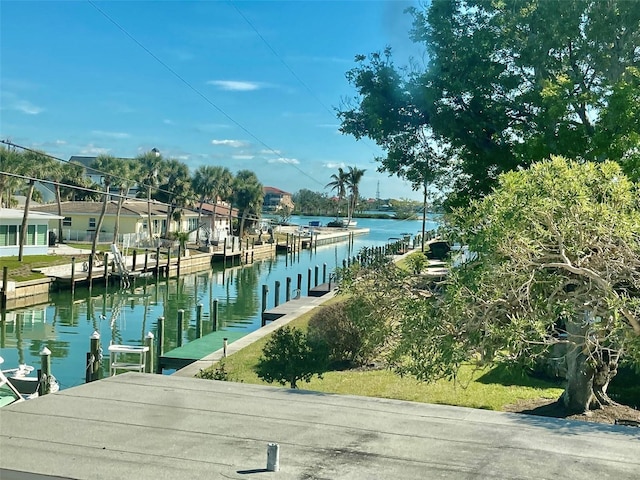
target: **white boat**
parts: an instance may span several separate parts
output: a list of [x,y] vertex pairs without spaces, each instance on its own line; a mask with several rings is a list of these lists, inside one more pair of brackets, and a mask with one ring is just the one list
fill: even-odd
[[[11,384],[5,375],[0,369],[0,407],[12,404],[18,402],[23,401],[23,398],[16,388]],[[0,363],[1,365],[4,361],[2,357],[0,357]]]
[[[15,388],[24,399],[30,399],[37,398],[38,396],[39,379],[35,376],[29,376],[34,371],[34,367],[22,363],[18,368],[3,370],[2,372],[5,376],[10,384]],[[49,393],[56,393],[59,389],[59,385],[54,376],[49,375]]]
[[344,227],[353,228],[357,226],[357,221],[356,221],[352,219],[350,220],[347,219],[343,220],[343,225]]

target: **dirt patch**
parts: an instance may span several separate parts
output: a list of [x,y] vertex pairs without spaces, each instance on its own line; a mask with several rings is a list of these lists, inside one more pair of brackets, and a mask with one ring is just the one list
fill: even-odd
[[640,411],[627,406],[618,404],[607,406],[597,410],[593,410],[582,414],[574,414],[568,415],[563,406],[556,401],[551,401],[547,399],[533,399],[505,406],[504,411],[526,414],[585,421],[609,424],[618,424],[634,426],[640,426]]

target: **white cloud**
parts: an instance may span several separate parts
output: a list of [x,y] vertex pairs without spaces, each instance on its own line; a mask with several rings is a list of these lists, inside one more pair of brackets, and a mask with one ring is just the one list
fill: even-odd
[[174,125],[174,122],[172,120],[168,119],[164,119],[163,122],[164,124],[169,125]]
[[323,167],[331,169],[343,168],[347,167],[346,166],[344,162],[327,162],[323,164]]
[[228,139],[218,140],[215,139],[211,141],[212,145],[217,146],[228,146],[234,148],[239,148],[247,146],[247,143],[239,140]]
[[90,131],[92,135],[106,137],[114,139],[122,139],[129,138],[130,134],[122,132],[113,132],[97,130]]
[[58,145],[65,145],[68,143],[64,140],[55,140],[55,144]]
[[97,147],[93,144],[88,144],[88,145],[80,150],[80,153],[84,155],[94,155],[107,154],[109,151],[109,149],[100,147]]
[[236,160],[250,160],[256,157],[254,155],[246,154],[238,154],[236,155],[232,155],[232,158]]
[[279,150],[275,150],[263,149],[258,152],[262,155],[281,155],[282,152]]
[[17,110],[23,113],[30,115],[37,115],[44,111],[44,108],[38,107],[27,101],[18,101],[13,105],[13,109]]
[[300,163],[299,160],[292,158],[279,157],[279,158],[274,159],[270,159],[269,158],[268,163],[279,163],[297,165]]
[[225,80],[212,80],[207,82],[207,84],[216,86],[222,90],[233,91],[252,91],[261,88],[261,84],[254,82],[243,81]]

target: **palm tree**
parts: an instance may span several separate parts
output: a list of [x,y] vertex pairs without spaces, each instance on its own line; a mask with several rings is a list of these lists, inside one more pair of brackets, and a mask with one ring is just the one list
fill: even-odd
[[[200,226],[203,204],[208,199],[213,205],[213,223],[215,227],[217,202],[218,198],[225,199],[230,195],[233,178],[232,174],[226,167],[216,166],[200,166],[194,174],[192,182],[192,188],[199,198],[199,203],[198,226]],[[196,242],[199,242],[199,237],[200,229],[199,227],[196,236]]]
[[249,170],[240,170],[237,174],[234,180],[234,188],[233,199],[238,209],[242,212],[239,230],[239,237],[242,238],[244,233],[244,226],[247,219],[252,214],[255,218],[261,210],[264,197],[264,190],[255,173]]
[[154,234],[153,224],[151,216],[151,200],[152,190],[157,186],[158,182],[159,167],[162,162],[162,157],[159,151],[155,148],[150,151],[136,157],[135,161],[139,166],[138,171],[141,175],[138,179],[138,185],[146,191],[147,203],[147,230],[150,242],[152,241]]
[[[103,174],[102,178],[103,180],[104,190],[102,206],[100,216],[96,225],[95,234],[93,238],[91,253],[93,259],[95,256],[99,236],[109,200],[109,190],[111,185],[115,180],[117,176],[109,172],[117,172],[119,165],[119,159],[109,155],[100,155],[92,162],[91,167],[99,171]],[[89,263],[89,277],[91,277],[92,269],[92,262]]]
[[18,261],[23,261],[23,251],[27,233],[27,223],[31,199],[35,188],[35,183],[37,179],[44,177],[44,173],[51,169],[52,161],[45,153],[34,151],[28,151],[22,154],[22,162],[20,168],[20,173],[28,177],[28,186],[26,194],[25,204],[20,234]]
[[345,198],[346,192],[347,173],[346,173],[341,166],[338,170],[338,174],[332,174],[331,176],[332,182],[328,183],[325,187],[330,187],[332,191],[336,191],[336,194],[338,198],[338,203],[336,207],[336,220],[338,219],[339,207],[340,201]]
[[12,173],[17,173],[22,162],[22,155],[14,150],[3,147],[0,147],[0,203],[6,207],[11,207],[11,191],[18,183],[17,178],[10,175]]
[[191,195],[191,179],[188,166],[184,163],[176,159],[166,159],[159,166],[160,175],[163,180],[159,186],[159,190],[157,194],[157,199],[167,204],[167,213],[166,226],[163,237],[168,238],[171,232],[171,225],[174,212],[176,208],[184,207],[187,200]]
[[356,206],[359,199],[359,184],[366,170],[364,169],[359,169],[356,167],[349,167],[348,166],[349,170],[346,174],[346,186],[350,192],[350,208],[348,208],[348,224],[351,220],[352,216],[355,211]]
[[[81,165],[75,163],[61,162],[54,163],[48,173],[48,179],[53,182],[57,206],[58,215],[62,217],[62,200],[63,196],[61,183],[70,183],[75,179],[84,178]],[[58,239],[62,241],[63,221],[61,217],[58,221]]]
[[128,195],[131,188],[135,183],[133,179],[137,178],[138,172],[139,164],[131,159],[116,158],[114,164],[114,169],[110,172],[113,174],[112,185],[118,187],[119,193],[114,229],[113,243],[116,244],[118,239],[120,218],[121,210],[125,200]]

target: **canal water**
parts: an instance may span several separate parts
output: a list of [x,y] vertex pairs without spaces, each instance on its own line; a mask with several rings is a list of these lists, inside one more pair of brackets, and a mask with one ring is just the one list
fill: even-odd
[[[102,346],[106,357],[108,344],[142,345],[147,332],[156,333],[156,323],[159,316],[165,317],[164,352],[196,339],[195,321],[197,305],[202,304],[203,335],[213,330],[251,332],[261,327],[261,285],[269,286],[268,309],[274,306],[275,281],[280,281],[280,303],[285,303],[286,277],[292,277],[292,290],[297,288],[297,275],[302,274],[302,293],[307,294],[308,269],[312,270],[312,286],[315,285],[315,267],[318,266],[320,284],[325,263],[327,278],[347,258],[356,255],[361,248],[382,245],[405,234],[417,235],[421,230],[421,221],[407,220],[358,219],[358,228],[369,228],[371,233],[355,237],[351,251],[348,242],[320,246],[313,250],[303,250],[294,256],[283,254],[246,266],[223,269],[222,265],[215,265],[209,270],[156,282],[152,279],[138,281],[135,287],[126,289],[94,287],[90,293],[88,289],[77,288],[73,296],[70,291],[52,293],[50,303],[3,312],[0,324],[0,354],[4,359],[3,369],[14,368],[20,363],[40,367],[40,350],[46,347],[51,351],[51,369],[62,389],[85,383],[86,354],[89,350],[91,335],[96,331],[100,333]],[[310,221],[328,222],[331,218],[309,217],[293,217],[291,221],[300,225],[308,225]],[[177,318],[179,309],[184,310],[183,330],[178,333]],[[218,304],[218,325],[213,325],[212,314],[214,299]],[[427,221],[427,231],[438,227],[433,217]],[[104,361],[102,376],[108,375],[108,361]]]

